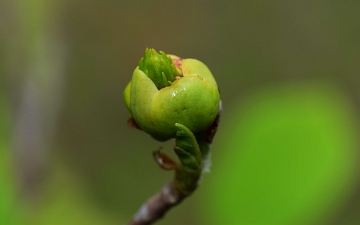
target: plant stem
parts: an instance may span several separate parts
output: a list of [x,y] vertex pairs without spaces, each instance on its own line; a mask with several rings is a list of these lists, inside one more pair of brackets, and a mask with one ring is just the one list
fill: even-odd
[[[128,224],[129,225],[148,225],[152,224],[163,217],[168,210],[180,203],[187,197],[191,195],[196,188],[203,173],[208,171],[209,167],[210,147],[213,138],[217,130],[222,109],[221,102],[220,104],[218,115],[212,125],[205,131],[195,136],[188,130],[181,128],[177,134],[175,151],[180,159],[181,165],[179,165],[159,150],[154,153],[155,159],[162,168],[167,170],[171,169],[175,170],[175,176],[173,181],[168,183],[158,192],[144,203]],[[196,154],[200,154],[200,163],[197,163]],[[191,145],[191,148],[186,148]]]
[[148,225],[162,218],[168,210],[180,203],[187,196],[182,194],[177,190],[172,182],[165,185],[161,190],[143,204],[139,210],[132,219],[129,223],[129,225]]

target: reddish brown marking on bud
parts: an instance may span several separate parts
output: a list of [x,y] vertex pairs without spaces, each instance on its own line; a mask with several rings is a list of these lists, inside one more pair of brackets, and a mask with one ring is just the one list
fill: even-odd
[[127,124],[128,122],[128,127],[132,129],[135,128],[141,130],[141,128],[139,127],[134,119],[134,117],[133,119],[132,117],[128,119]]
[[182,69],[182,62],[183,58],[172,58],[172,61],[175,66],[181,69]]
[[222,104],[220,100],[220,103],[219,110],[217,116],[212,124],[206,129],[206,133],[205,140],[206,142],[211,144],[215,135],[217,131],[220,120],[220,118],[222,111]]
[[161,168],[165,170],[175,170],[179,168],[179,166],[175,161],[165,154],[161,152],[161,149],[160,149],[153,152],[153,155],[156,161]]

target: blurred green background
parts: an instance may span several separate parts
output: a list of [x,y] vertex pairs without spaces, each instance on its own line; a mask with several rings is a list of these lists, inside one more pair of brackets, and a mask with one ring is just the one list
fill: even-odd
[[218,81],[224,108],[221,124],[213,145],[211,173],[206,174],[199,188],[192,196],[170,212],[159,224],[187,225],[204,224],[264,225],[273,224],[360,224],[359,128],[360,108],[360,1],[352,0],[258,1],[89,1],[5,0],[0,3],[0,224],[14,225],[101,224],[125,224],[143,202],[172,177],[172,173],[160,170],[152,158],[151,152],[161,146],[170,155],[174,142],[159,143],[143,132],[129,129],[126,122],[130,115],[122,101],[122,92],[147,46],[186,58],[197,58],[207,64]]

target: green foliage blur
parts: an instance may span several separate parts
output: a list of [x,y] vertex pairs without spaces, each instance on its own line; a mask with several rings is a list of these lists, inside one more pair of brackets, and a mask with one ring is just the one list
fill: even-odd
[[[220,138],[228,138],[227,143],[223,147],[229,154],[218,155],[219,163],[213,167],[213,172],[204,186],[204,195],[214,196],[211,201],[206,197],[204,210],[215,216],[210,218],[206,224],[302,224],[326,224],[337,219],[337,213],[349,199],[356,186],[355,178],[357,174],[357,154],[353,112],[347,100],[339,90],[332,85],[321,83],[310,83],[293,85],[269,87],[261,89],[252,94],[230,114],[240,113],[224,119],[224,127],[230,127],[227,134],[222,134]],[[211,204],[212,201],[218,204]]]
[[162,146],[166,154],[173,155],[173,141],[159,143],[143,132],[127,128],[128,112],[123,102],[122,93],[146,48],[150,47],[183,57],[199,59],[209,66],[218,83],[224,108],[219,129],[213,143],[211,172],[205,175],[197,191],[167,215],[158,225],[232,224],[257,225],[282,224],[342,224],[360,224],[359,133],[360,103],[360,31],[360,2],[355,0],[337,1],[264,1],[137,1],[88,1],[4,0],[0,5],[0,225],[48,225],[67,224],[72,225],[125,224],[145,200],[173,177],[171,172],[161,170],[152,159],[151,152]]
[[0,96],[0,105],[4,107],[0,107],[0,224],[14,224],[15,222],[14,218],[16,209],[15,206],[15,192],[13,189],[14,185],[14,179],[10,176],[13,174],[11,170],[11,165],[12,161],[10,155],[8,139],[9,125],[8,121],[10,120],[8,110],[7,104],[2,96]]

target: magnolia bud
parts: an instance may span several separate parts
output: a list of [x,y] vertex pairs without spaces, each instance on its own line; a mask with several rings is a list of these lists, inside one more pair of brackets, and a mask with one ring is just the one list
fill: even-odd
[[175,137],[176,131],[175,123],[182,124],[195,134],[204,130],[210,126],[216,118],[219,107],[220,97],[216,81],[207,66],[201,62],[195,59],[182,59],[176,56],[171,55],[167,55],[163,52],[158,53],[153,49],[146,49],[144,58],[140,60],[139,65],[134,71],[131,82],[126,87],[124,93],[124,100],[137,125],[143,130],[159,140],[166,140]]

